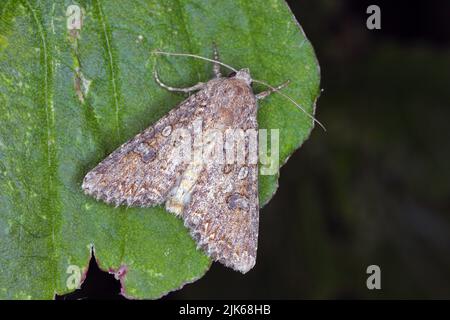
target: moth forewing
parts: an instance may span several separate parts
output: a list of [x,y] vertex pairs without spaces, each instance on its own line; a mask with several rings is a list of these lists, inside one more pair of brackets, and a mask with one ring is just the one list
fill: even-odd
[[[86,193],[111,204],[145,207],[164,204],[167,210],[181,216],[197,244],[212,258],[234,269],[245,273],[255,265],[257,248],[259,211],[258,203],[258,165],[254,158],[257,153],[257,112],[257,100],[251,88],[251,78],[247,69],[237,71],[235,76],[228,78],[218,77],[201,86],[199,91],[191,96],[154,124],[116,150],[85,176],[82,187]],[[180,152],[176,137],[190,135],[190,151],[184,145]],[[226,139],[232,131],[244,134],[244,142],[240,139],[235,145]],[[227,149],[231,146],[237,146],[229,148],[239,153],[244,146],[248,152],[245,156],[220,154],[220,151],[233,152]],[[215,132],[215,137],[207,136],[210,132]],[[229,161],[230,157],[236,161]]]

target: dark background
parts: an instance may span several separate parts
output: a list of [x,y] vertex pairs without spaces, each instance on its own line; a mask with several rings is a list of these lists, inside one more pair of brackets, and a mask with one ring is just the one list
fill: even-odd
[[[287,1],[315,48],[322,71],[321,86],[324,90],[318,102],[317,118],[328,127],[326,133],[316,127],[310,138],[281,170],[280,187],[274,198],[261,212],[260,224],[259,254],[256,267],[245,276],[215,263],[202,279],[168,295],[164,299],[215,298],[234,299],[238,298],[287,299],[326,298],[450,298],[450,172],[449,168],[450,150],[448,123],[450,116],[450,1],[361,1],[306,0]],[[98,298],[119,299],[120,284],[109,274],[100,272],[92,260],[88,276],[80,291],[60,298]],[[366,9],[371,3],[381,6],[381,30],[367,30],[366,25]],[[381,290],[368,290],[366,286],[366,268],[373,263],[381,267]]]

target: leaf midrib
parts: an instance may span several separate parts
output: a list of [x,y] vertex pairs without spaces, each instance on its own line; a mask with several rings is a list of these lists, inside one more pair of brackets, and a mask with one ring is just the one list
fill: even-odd
[[59,213],[58,208],[54,202],[56,198],[57,191],[54,183],[54,179],[57,173],[55,139],[55,114],[53,96],[54,89],[52,85],[54,82],[51,66],[53,65],[53,59],[49,53],[48,44],[48,40],[42,22],[38,17],[36,10],[28,0],[24,0],[25,5],[30,11],[37,28],[41,41],[41,46],[45,60],[43,61],[45,70],[44,75],[44,100],[46,121],[47,133],[47,147],[48,185],[48,198],[45,200],[49,203],[48,208],[54,211],[50,214],[51,218],[51,258],[53,274],[53,288],[55,291],[57,287],[58,271],[58,264],[56,260],[56,225],[56,217]]

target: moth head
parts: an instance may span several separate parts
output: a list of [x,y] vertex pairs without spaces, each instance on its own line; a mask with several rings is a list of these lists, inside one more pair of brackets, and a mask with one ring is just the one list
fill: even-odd
[[241,69],[234,74],[234,77],[238,79],[242,80],[248,84],[249,85],[250,85],[252,84],[252,80],[249,69],[248,68],[244,68],[242,69]]

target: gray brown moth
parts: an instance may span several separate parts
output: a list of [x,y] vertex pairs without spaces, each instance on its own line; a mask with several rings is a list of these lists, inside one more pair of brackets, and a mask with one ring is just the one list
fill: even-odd
[[[189,88],[172,88],[161,82],[155,70],[155,79],[159,85],[171,91],[195,92],[154,124],[118,148],[85,176],[82,186],[85,193],[110,204],[143,207],[147,207],[164,204],[167,210],[181,217],[198,245],[213,259],[245,274],[255,265],[257,250],[259,211],[258,192],[258,161],[192,161],[192,155],[186,156],[189,150],[183,154],[190,161],[180,161],[179,143],[181,136],[196,136],[198,128],[195,124],[201,121],[201,130],[205,132],[214,132],[225,135],[232,130],[247,132],[258,129],[257,116],[257,101],[282,88],[286,83],[276,88],[269,86],[269,90],[254,95],[251,85],[253,80],[248,69],[235,70],[219,61],[217,51],[214,49],[214,59],[201,58],[214,62],[214,78],[205,83],[201,83]],[[198,141],[190,140],[194,153],[199,150],[215,150],[225,147],[213,139],[202,139]],[[224,78],[220,72],[220,64],[236,71]],[[251,142],[248,138],[243,145],[249,149]],[[257,139],[253,143],[257,153]],[[193,56],[188,54],[171,54]]]

